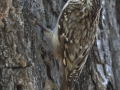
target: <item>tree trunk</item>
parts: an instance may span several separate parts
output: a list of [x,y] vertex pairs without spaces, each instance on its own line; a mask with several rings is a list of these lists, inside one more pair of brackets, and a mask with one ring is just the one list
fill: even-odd
[[[42,23],[42,25],[48,28],[53,29],[55,25],[60,12],[67,0],[0,0],[0,90],[58,90],[60,86],[61,79],[59,79],[59,74],[58,70],[59,70],[58,64],[54,57],[50,44],[41,29],[41,28],[33,24],[33,20],[35,17],[37,21]],[[120,31],[120,0],[102,0],[102,5],[103,7],[100,14],[99,28],[99,32],[96,38],[96,40],[87,61],[81,74],[77,85],[75,90],[120,90],[120,77],[119,79],[120,73],[120,35],[119,37]]]

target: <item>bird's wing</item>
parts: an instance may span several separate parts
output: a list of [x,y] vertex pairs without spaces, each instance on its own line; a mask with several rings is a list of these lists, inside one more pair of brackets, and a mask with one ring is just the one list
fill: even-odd
[[78,78],[79,74],[83,67],[87,59],[89,53],[94,41],[96,34],[97,30],[96,29],[96,25],[93,25],[97,23],[96,21],[98,20],[97,13],[98,10],[93,7],[92,6],[90,10],[86,5],[85,7],[81,7],[81,5],[69,4],[63,9],[61,16],[59,17],[58,26],[58,40],[60,44],[61,53],[62,59],[63,64],[65,67],[66,78],[70,87],[71,88],[72,88],[74,83],[75,83],[77,78]]

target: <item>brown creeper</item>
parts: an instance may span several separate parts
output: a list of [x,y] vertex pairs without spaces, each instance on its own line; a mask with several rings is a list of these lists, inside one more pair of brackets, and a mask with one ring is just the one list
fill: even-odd
[[[99,19],[100,7],[100,0],[68,0],[61,12],[56,25],[55,29],[52,31],[45,29],[47,28],[42,27],[45,31],[49,31],[47,36],[50,36],[51,38],[52,45],[55,53],[56,58],[59,60],[59,67],[62,68],[63,75],[62,78],[61,89],[59,90],[74,90],[76,80],[77,80],[80,74],[89,54],[91,48],[95,39],[95,38],[97,31],[97,27]],[[41,27],[41,25],[39,26]]]

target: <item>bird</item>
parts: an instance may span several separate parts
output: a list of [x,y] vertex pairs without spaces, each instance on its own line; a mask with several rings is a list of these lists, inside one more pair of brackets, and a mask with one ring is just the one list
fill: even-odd
[[64,6],[58,18],[55,28],[52,30],[46,28],[41,25],[40,23],[36,22],[37,25],[44,29],[45,34],[50,41],[55,55],[56,59],[58,59],[59,66],[62,79],[61,83],[60,90],[73,90],[75,89],[75,85],[86,62],[88,56],[90,52],[96,37],[98,31],[97,27],[98,27],[99,20],[101,8],[101,0],[68,0]]

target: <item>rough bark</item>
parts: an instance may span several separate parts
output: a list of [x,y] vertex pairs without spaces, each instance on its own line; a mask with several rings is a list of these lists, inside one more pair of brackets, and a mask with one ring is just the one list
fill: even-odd
[[[0,0],[0,90],[53,90],[57,90],[60,86],[59,71],[58,73],[59,68],[57,62],[54,58],[53,52],[52,52],[50,44],[42,31],[40,27],[37,26],[32,23],[33,19],[32,17],[36,18],[37,21],[42,23],[46,27],[52,29],[54,28],[59,14],[63,6],[67,0]],[[118,0],[102,0],[103,7],[101,12],[99,24],[99,32],[96,38],[96,40],[88,59],[80,77],[77,85],[75,90],[119,90],[120,88],[120,77],[119,79],[120,73],[120,35],[119,37],[120,32],[119,28],[120,22],[120,5],[119,7],[120,1]],[[33,15],[31,17],[30,11]]]

